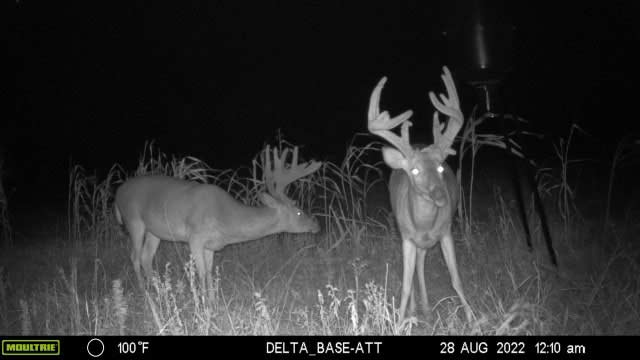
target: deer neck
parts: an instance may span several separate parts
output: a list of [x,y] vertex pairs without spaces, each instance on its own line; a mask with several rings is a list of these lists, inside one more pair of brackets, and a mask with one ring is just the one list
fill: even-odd
[[267,206],[255,207],[245,206],[244,210],[234,215],[234,224],[229,227],[229,231],[226,231],[227,239],[227,243],[238,243],[258,239],[281,231],[282,226],[282,222],[276,210]]
[[431,200],[418,192],[412,187],[410,187],[408,197],[408,209],[416,230],[419,232],[427,234],[429,238],[434,239],[438,238],[443,224],[447,221],[450,210],[450,197],[447,201],[447,203],[444,207],[439,207]]

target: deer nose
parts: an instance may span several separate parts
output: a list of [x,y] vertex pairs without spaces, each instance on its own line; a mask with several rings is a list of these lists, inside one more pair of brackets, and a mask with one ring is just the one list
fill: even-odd
[[430,195],[432,199],[438,207],[443,207],[446,203],[446,195],[444,190],[440,187],[437,187],[431,191]]

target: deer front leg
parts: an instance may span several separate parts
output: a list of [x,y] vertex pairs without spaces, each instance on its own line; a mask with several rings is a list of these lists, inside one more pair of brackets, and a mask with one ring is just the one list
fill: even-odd
[[213,277],[212,273],[213,265],[213,261],[214,251],[205,248],[204,251],[205,260],[206,268],[206,274],[205,278],[206,278],[207,289],[213,289]]
[[204,253],[205,250],[204,245],[204,241],[198,238],[189,239],[190,250],[195,262],[196,268],[201,284],[203,291],[206,287],[206,267]]
[[412,280],[411,293],[411,294],[409,298],[408,307],[408,314],[412,316],[416,313],[416,298],[415,300],[416,295],[416,291]]
[[417,248],[416,263],[416,271],[418,276],[418,280],[421,297],[422,309],[423,312],[426,317],[429,318],[431,314],[431,309],[429,305],[426,288],[424,268],[425,264],[425,260],[427,249],[421,248]]
[[409,298],[411,296],[413,275],[415,271],[416,253],[416,246],[410,239],[403,236],[402,247],[403,245],[403,276],[401,298],[399,314],[399,323],[403,322],[405,317],[406,309]]
[[441,237],[441,247],[446,264],[450,273],[452,284],[460,299],[464,307],[467,319],[470,323],[472,320],[472,311],[465,297],[460,278],[457,265],[454,244],[453,239],[450,232]]

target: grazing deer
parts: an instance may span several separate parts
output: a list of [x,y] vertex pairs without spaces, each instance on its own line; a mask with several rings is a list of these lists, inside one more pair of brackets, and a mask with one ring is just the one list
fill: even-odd
[[271,152],[268,146],[262,155],[263,165],[263,176],[268,192],[260,193],[260,199],[265,206],[259,207],[248,206],[240,202],[218,186],[177,179],[166,176],[141,176],[130,179],[120,186],[115,195],[115,212],[117,220],[126,227],[133,244],[131,259],[139,283],[143,288],[143,280],[140,270],[141,265],[147,276],[151,275],[153,258],[161,239],[188,243],[202,284],[210,284],[214,252],[228,245],[257,239],[271,234],[283,232],[295,233],[318,232],[320,228],[316,220],[302,211],[285,195],[287,185],[318,170],[322,163],[314,161],[298,165],[298,148],[294,147],[291,165],[285,168],[286,159],[290,149],[285,149],[279,157],[277,149],[273,148],[273,167],[271,163]]
[[[410,144],[409,133],[411,109],[391,119],[387,111],[380,112],[379,103],[381,93],[386,81],[386,76],[380,80],[371,95],[368,116],[368,131],[388,141],[395,148],[383,147],[382,152],[385,163],[393,169],[389,183],[391,205],[401,234],[403,247],[403,268],[402,289],[399,316],[400,323],[404,320],[408,299],[411,298],[410,311],[416,309],[412,283],[416,264],[421,296],[425,313],[430,314],[424,275],[424,265],[426,250],[439,242],[450,274],[452,283],[465,309],[467,319],[471,322],[472,312],[464,294],[457,267],[454,245],[451,231],[452,221],[459,198],[459,185],[453,172],[445,162],[446,156],[456,154],[452,147],[456,135],[462,126],[464,119],[461,111],[455,86],[449,70],[445,66],[443,78],[449,97],[440,94],[441,101],[430,91],[429,96],[437,111],[433,113],[433,130],[434,144],[423,148],[415,148]],[[450,120],[444,132],[444,125],[439,122],[438,111],[448,116]],[[401,137],[390,130],[401,124]]]

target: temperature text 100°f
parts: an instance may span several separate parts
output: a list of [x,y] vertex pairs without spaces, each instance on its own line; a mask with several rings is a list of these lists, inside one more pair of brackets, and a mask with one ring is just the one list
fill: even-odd
[[120,342],[117,344],[118,350],[120,354],[135,354],[139,352],[143,354],[149,349],[149,341],[140,341],[136,342],[130,341],[132,342]]

